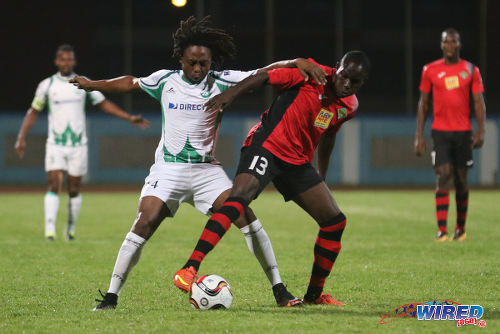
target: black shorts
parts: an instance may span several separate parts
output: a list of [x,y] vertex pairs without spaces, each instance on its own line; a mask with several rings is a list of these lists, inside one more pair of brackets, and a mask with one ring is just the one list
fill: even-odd
[[473,166],[472,149],[472,131],[444,131],[432,130],[433,145],[432,160],[435,167],[448,163],[457,168],[465,168]]
[[261,191],[265,188],[268,183],[272,181],[277,189],[283,196],[286,202],[323,181],[311,164],[294,165],[286,162],[280,159],[264,148],[259,146],[250,146],[242,148],[239,165],[237,171],[237,175],[243,173],[248,173],[253,175],[259,180],[260,186],[255,198],[257,198]]

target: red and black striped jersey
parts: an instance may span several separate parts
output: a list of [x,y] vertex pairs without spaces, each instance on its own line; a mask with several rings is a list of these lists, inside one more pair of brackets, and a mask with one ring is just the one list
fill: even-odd
[[[311,162],[320,138],[324,132],[333,127],[337,132],[344,122],[354,117],[358,106],[358,101],[355,95],[333,100],[324,99],[325,87],[314,82],[306,82],[297,68],[282,68],[269,71],[269,82],[277,90],[278,94],[271,106],[261,117],[261,121],[251,129],[245,141],[243,146],[258,145],[263,147],[282,160],[291,164],[298,165]],[[327,77],[333,78],[336,69],[320,65],[327,73]]]

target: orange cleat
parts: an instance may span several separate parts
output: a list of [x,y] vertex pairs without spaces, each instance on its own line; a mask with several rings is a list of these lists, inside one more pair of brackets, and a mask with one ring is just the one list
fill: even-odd
[[341,302],[334,299],[333,298],[331,295],[327,294],[325,294],[322,292],[320,296],[315,300],[314,301],[310,301],[305,298],[304,299],[304,303],[307,304],[314,304],[327,305],[344,306],[345,304]]
[[197,279],[197,273],[194,267],[190,266],[191,267],[181,269],[176,272],[173,277],[173,282],[175,286],[181,290],[186,293],[190,292],[192,283]]

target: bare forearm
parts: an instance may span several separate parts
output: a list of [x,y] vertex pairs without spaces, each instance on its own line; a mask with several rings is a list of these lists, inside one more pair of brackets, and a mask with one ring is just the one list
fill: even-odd
[[121,118],[125,120],[130,121],[132,116],[117,105],[114,103],[108,100],[104,100],[99,106],[103,111],[111,115]]
[[486,109],[483,98],[482,99],[478,101],[474,101],[474,106],[478,128],[478,132],[483,132],[485,131],[485,127]]
[[117,78],[106,80],[98,80],[89,82],[89,87],[90,89],[108,93],[126,93],[134,91],[140,89],[137,82],[138,79],[132,76],[123,76]]
[[426,120],[427,119],[428,111],[428,106],[427,102],[421,101],[419,101],[417,114],[417,118],[416,137],[418,138],[422,138]]
[[247,78],[236,85],[228,89],[228,94],[231,94],[234,98],[244,93],[252,91],[257,89],[265,85],[269,81],[269,77],[267,72],[261,72]]
[[318,171],[320,176],[325,180],[327,172],[329,166],[330,158],[334,148],[335,144],[335,135],[330,135],[325,137],[321,138],[318,146]]
[[31,107],[26,114],[25,116],[22,124],[17,137],[18,139],[20,138],[24,139],[29,131],[33,126],[35,123],[37,119],[38,115],[39,112],[35,110]]
[[298,58],[296,59],[279,61],[266,66],[258,70],[257,73],[263,72],[267,72],[267,71],[279,68],[295,68],[297,63],[301,59],[306,60],[302,58]]

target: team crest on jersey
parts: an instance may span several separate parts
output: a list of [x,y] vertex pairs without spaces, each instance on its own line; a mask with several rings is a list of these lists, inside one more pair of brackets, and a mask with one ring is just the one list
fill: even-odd
[[463,70],[465,71],[460,72],[460,74],[459,74],[462,78],[463,79],[465,80],[469,75],[467,71]]
[[447,90],[451,90],[455,89],[459,87],[459,81],[458,76],[448,76],[450,77],[445,77],[445,83]]
[[327,129],[333,117],[333,113],[325,109],[321,109],[318,114],[315,120],[314,125],[316,127],[318,127],[322,129]]
[[346,117],[347,115],[347,109],[345,108],[341,108],[337,109],[337,119],[339,120]]
[[202,91],[201,94],[202,97],[205,98],[209,98],[211,96],[211,92],[209,91]]

